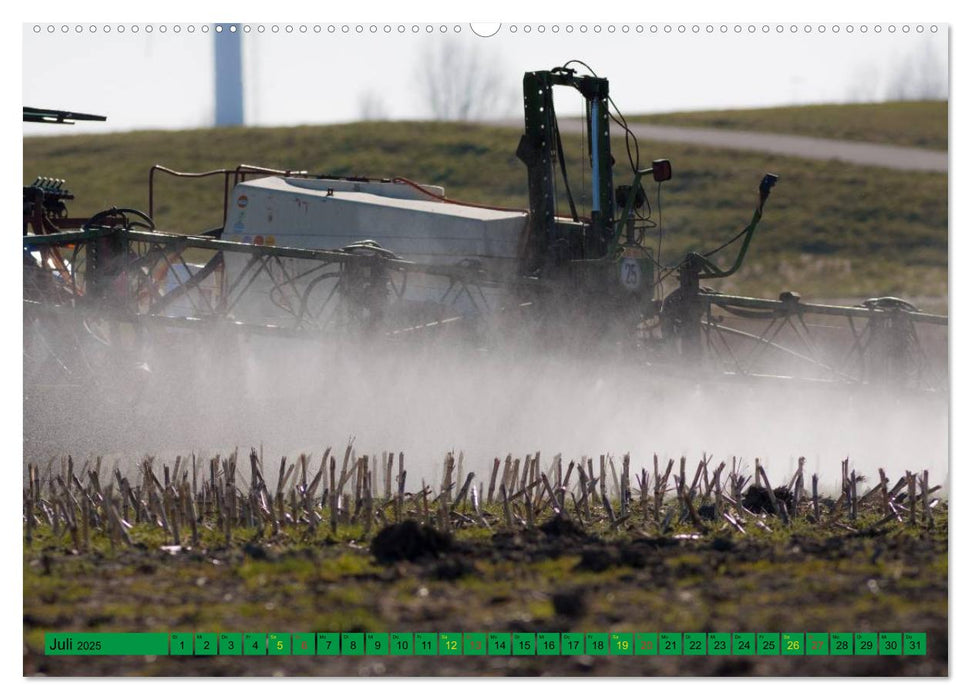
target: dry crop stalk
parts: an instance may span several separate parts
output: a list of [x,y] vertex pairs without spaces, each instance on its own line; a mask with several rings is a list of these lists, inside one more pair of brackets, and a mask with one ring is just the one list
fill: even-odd
[[26,496],[25,512],[26,518],[26,542],[29,546],[33,541],[33,520],[34,500],[31,486],[27,491]]
[[512,520],[508,496],[505,484],[501,484],[500,487],[500,496],[502,503],[505,525],[507,529],[512,529]]
[[443,479],[441,489],[441,497],[446,506],[451,502],[452,475],[455,465],[454,454],[450,451],[446,456],[443,471]]
[[532,530],[534,526],[533,515],[533,503],[529,491],[523,491],[523,496],[525,508],[526,523],[527,529]]
[[328,487],[326,490],[331,497],[337,493],[336,468],[336,458],[331,455],[329,463],[329,478]]
[[850,520],[855,522],[857,515],[857,482],[855,469],[850,473],[850,483],[849,487],[850,489],[849,500]]
[[647,496],[648,492],[648,477],[646,468],[642,468],[640,476],[634,475],[638,482],[639,494],[639,499],[641,510],[642,522],[645,523],[648,521],[649,513],[648,500]]
[[716,519],[721,519],[722,515],[722,495],[721,480],[720,478],[722,470],[725,466],[725,462],[722,462],[714,474],[713,485],[715,496],[714,512]]
[[83,547],[83,551],[89,551],[90,549],[89,505],[87,499],[81,498],[81,518],[82,516],[81,528]]
[[354,493],[354,501],[355,507],[353,520],[355,520],[359,510],[362,499],[363,489],[363,483],[369,468],[369,458],[366,454],[358,459],[356,466],[356,473]]
[[474,478],[474,472],[470,472],[467,476],[463,485],[457,495],[455,501],[455,508],[461,508]]
[[526,490],[529,494],[530,498],[533,503],[537,503],[538,499],[535,492],[536,487],[540,484],[538,463],[536,455],[527,455],[528,468],[528,477],[526,480]]
[[497,476],[500,464],[500,460],[497,456],[493,462],[493,466],[490,477],[488,494],[486,501],[487,506],[491,506],[493,502],[495,488]]
[[677,485],[679,499],[681,499],[692,522],[702,533],[706,533],[708,530],[707,526],[702,522],[692,502],[690,491],[686,491],[684,481],[678,480]]
[[[541,474],[541,479],[544,490],[549,494],[549,504],[554,513],[554,517],[560,515],[561,509],[556,497],[556,494],[551,486],[546,474]],[[537,513],[541,512],[546,504],[546,502],[542,502],[537,509]],[[542,490],[540,493],[542,499]]]
[[910,522],[912,525],[916,523],[916,475],[908,471],[906,472],[908,491],[908,501],[910,512]]
[[506,486],[507,494],[512,488],[513,490],[518,482],[519,458],[512,458],[511,454],[506,457],[506,467],[503,473],[503,484]]
[[[329,517],[330,521],[330,527],[332,534],[336,536],[338,529],[338,512],[340,495],[338,489],[334,488],[330,491]],[[330,468],[331,481],[333,484],[335,471],[335,462],[332,457]]]
[[576,466],[574,461],[571,460],[568,466],[566,474],[560,487],[565,491],[569,490],[569,485],[571,477]]
[[796,475],[790,488],[793,495],[793,517],[797,516],[802,496],[803,488],[803,474],[805,459],[801,455],[798,459],[798,465]]
[[613,529],[616,525],[616,518],[608,497],[605,491],[601,490],[600,494],[605,513]]
[[813,513],[816,524],[820,524],[821,522],[819,506],[818,489],[818,481],[819,479],[818,474],[813,474],[812,479],[812,491]]
[[191,525],[192,539],[193,546],[199,547],[199,535],[197,523],[197,515],[191,492],[188,485],[183,484],[183,497],[188,513],[188,518]]
[[698,467],[692,481],[692,484],[687,493],[690,498],[694,497],[695,492],[704,473],[707,469],[707,460],[703,459],[699,463]]
[[407,471],[400,469],[403,459],[399,460],[399,468],[398,487],[396,503],[396,521],[400,523],[403,513],[404,505],[405,483]]
[[606,496],[606,461],[604,455],[600,455],[599,462],[599,477],[598,482],[600,487],[599,492],[602,501]]
[[348,444],[346,448],[338,482],[334,490],[343,495],[343,490],[348,478],[348,466],[352,450],[352,444]]
[[925,469],[922,473],[921,486],[921,494],[925,524],[929,529],[933,529],[933,521],[930,507],[928,502],[929,486],[929,472]]
[[766,473],[759,460],[756,458],[756,471],[757,479],[760,478],[765,485],[769,500],[774,513],[782,518],[783,522],[788,524],[788,518],[787,514],[783,512],[776,498],[773,490]]
[[628,452],[623,456],[622,463],[621,486],[621,518],[627,517],[628,513],[630,485],[630,456]]
[[373,503],[372,494],[371,475],[368,471],[365,478],[364,493],[364,498],[365,502],[364,509],[364,528],[363,533],[366,538],[369,534],[372,526],[373,512]]
[[883,514],[887,515],[891,508],[889,501],[888,486],[888,480],[882,467],[878,471],[880,479],[881,506]]
[[[584,469],[581,467],[578,471],[580,482],[581,495],[579,503],[574,499],[575,503],[577,503],[577,507],[583,507],[583,513],[589,520],[589,511],[586,503],[587,495],[589,489],[588,484],[589,483]],[[581,521],[584,519],[581,515],[580,519]]]

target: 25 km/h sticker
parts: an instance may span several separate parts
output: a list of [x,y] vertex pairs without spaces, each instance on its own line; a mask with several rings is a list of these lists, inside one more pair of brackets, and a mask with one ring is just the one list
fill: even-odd
[[636,290],[640,287],[642,274],[640,265],[637,259],[632,257],[623,257],[620,262],[620,278],[622,286],[627,289],[632,291]]

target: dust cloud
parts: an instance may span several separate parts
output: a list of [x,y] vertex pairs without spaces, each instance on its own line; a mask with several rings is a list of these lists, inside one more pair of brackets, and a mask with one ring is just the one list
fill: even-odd
[[171,464],[177,454],[204,457],[258,448],[269,465],[307,452],[319,459],[328,445],[340,454],[351,439],[358,454],[404,453],[409,490],[417,489],[421,479],[437,484],[446,452],[463,452],[466,471],[487,482],[493,458],[541,452],[544,467],[559,452],[565,462],[590,456],[630,454],[632,470],[652,469],[654,453],[665,463],[684,455],[692,467],[706,455],[731,464],[733,456],[750,469],[759,457],[771,479],[777,482],[792,474],[801,455],[826,491],[837,488],[842,458],[872,482],[883,467],[893,480],[905,470],[928,470],[935,484],[946,481],[948,466],[948,397],[896,392],[869,387],[819,386],[784,381],[756,383],[721,380],[690,373],[678,378],[628,352],[562,353],[539,345],[484,352],[467,345],[326,342],[265,337],[222,336],[160,331],[139,360],[89,357],[93,372],[82,382],[48,382],[25,372],[24,419],[24,460],[42,464],[70,453],[76,462],[99,455],[131,469],[147,454]]

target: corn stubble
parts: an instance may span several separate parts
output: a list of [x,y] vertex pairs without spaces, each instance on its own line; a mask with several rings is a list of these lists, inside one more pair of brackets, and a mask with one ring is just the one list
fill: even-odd
[[462,453],[445,455],[438,492],[422,481],[420,490],[408,490],[405,454],[358,455],[350,443],[339,462],[329,447],[315,467],[306,453],[291,462],[281,457],[271,492],[272,478],[256,449],[249,452],[249,479],[243,479],[238,452],[200,464],[195,456],[158,467],[150,456],[126,477],[117,463],[107,474],[100,458],[77,469],[71,456],[43,468],[29,463],[23,495],[24,537],[29,546],[43,529],[77,552],[91,551],[93,537],[105,538],[112,549],[130,547],[146,532],[163,535],[168,547],[198,546],[216,539],[228,547],[246,541],[287,537],[305,540],[351,532],[366,540],[387,524],[411,520],[448,532],[464,529],[529,530],[552,519],[570,520],[589,534],[632,533],[689,537],[804,527],[876,534],[894,527],[934,528],[947,518],[941,511],[940,486],[930,486],[928,471],[907,472],[892,484],[882,468],[872,488],[843,460],[840,492],[835,499],[821,495],[818,476],[813,473],[807,493],[804,458],[789,481],[774,488],[758,458],[751,476],[737,459],[715,465],[707,455],[691,470],[685,457],[662,466],[655,454],[652,469],[636,470],[632,482],[630,456],[621,457],[619,475],[612,455],[588,458],[564,462],[559,454],[543,466],[539,451],[521,458],[494,458],[487,481],[464,469]]

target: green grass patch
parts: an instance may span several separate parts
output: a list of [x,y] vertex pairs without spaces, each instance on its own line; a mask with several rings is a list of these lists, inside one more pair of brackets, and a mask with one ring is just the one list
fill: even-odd
[[936,150],[948,150],[948,101],[906,101],[857,104],[826,104],[772,108],[669,113],[628,117],[629,120],[664,125],[758,131],[926,148]]

